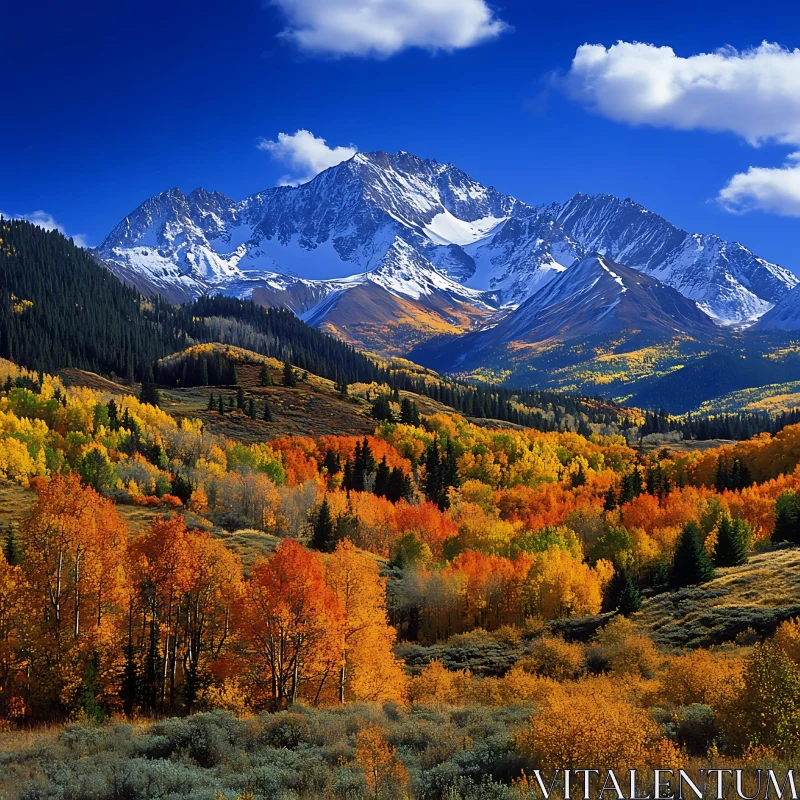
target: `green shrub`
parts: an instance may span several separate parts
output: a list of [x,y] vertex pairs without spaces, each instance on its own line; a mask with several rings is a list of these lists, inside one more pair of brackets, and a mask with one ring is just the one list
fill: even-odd
[[261,715],[259,720],[263,725],[260,738],[261,743],[269,747],[294,749],[302,744],[311,742],[311,727],[306,717],[301,714],[288,712],[284,712],[274,715]]

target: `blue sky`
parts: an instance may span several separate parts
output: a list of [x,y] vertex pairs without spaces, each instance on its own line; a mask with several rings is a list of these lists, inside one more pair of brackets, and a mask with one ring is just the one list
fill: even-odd
[[[760,255],[800,272],[800,161],[791,160],[800,142],[800,54],[765,49],[746,55],[765,40],[790,50],[800,46],[800,17],[789,3],[675,2],[654,4],[628,2],[544,4],[507,0],[486,5],[483,0],[282,0],[205,4],[180,0],[59,3],[45,1],[4,8],[2,74],[0,209],[7,215],[34,215],[94,245],[144,199],[169,187],[215,189],[238,199],[304,171],[281,159],[287,150],[260,149],[257,143],[305,128],[332,147],[353,145],[362,150],[402,150],[456,164],[477,179],[532,203],[564,200],[576,192],[605,192],[632,198],[683,227],[741,241]],[[585,42],[610,48],[619,40],[673,48],[672,56],[654,48],[583,50],[583,62],[573,62]],[[668,103],[658,96],[664,79],[677,77],[686,84]],[[693,57],[726,46],[737,49],[699,61]]]

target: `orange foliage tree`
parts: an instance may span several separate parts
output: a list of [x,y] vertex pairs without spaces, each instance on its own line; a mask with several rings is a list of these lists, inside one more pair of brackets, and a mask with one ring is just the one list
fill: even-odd
[[110,502],[91,489],[83,486],[75,474],[37,482],[38,499],[21,529],[21,540],[25,553],[22,570],[30,592],[31,606],[28,624],[33,630],[31,641],[33,670],[38,679],[38,685],[51,695],[49,702],[68,707],[76,700],[90,663],[106,655],[104,619],[118,599],[124,577],[122,570],[128,530]]
[[342,651],[343,615],[338,598],[325,582],[325,572],[320,556],[307,550],[294,540],[284,540],[270,557],[261,560],[254,565],[240,611],[239,622],[240,633],[247,647],[248,676],[256,696],[267,697],[270,708],[277,711],[302,696],[317,701],[326,681],[340,664]]

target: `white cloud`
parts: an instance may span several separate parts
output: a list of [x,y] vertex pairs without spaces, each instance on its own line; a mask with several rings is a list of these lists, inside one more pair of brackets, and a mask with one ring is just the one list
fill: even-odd
[[484,0],[271,0],[288,16],[288,24],[281,35],[297,44],[301,49],[318,54],[387,57],[408,48],[416,47],[434,51],[451,51],[473,46],[496,37],[509,26],[496,17]]
[[353,145],[328,147],[324,138],[314,136],[309,130],[301,129],[292,134],[279,133],[277,141],[260,139],[257,144],[257,148],[269,152],[276,160],[291,168],[291,174],[283,176],[280,181],[280,185],[297,185],[307,182],[326,169],[347,160],[356,154],[357,148]]
[[736,173],[718,195],[719,202],[726,210],[737,213],[741,213],[752,210],[760,210],[785,216],[800,217],[800,153],[795,153],[790,157],[790,161],[778,168],[750,167],[745,173]]
[[[766,42],[757,47],[739,52],[732,48],[686,57],[677,56],[672,48],[643,43],[620,42],[610,47],[586,44],[578,48],[565,81],[566,90],[593,112],[622,123],[673,128],[679,130],[699,130],[733,133],[755,147],[768,143],[800,146],[800,49],[791,50]],[[745,172],[735,174],[718,194],[717,201],[728,211],[740,213],[756,209],[789,216],[800,216],[800,166],[795,155],[785,166],[774,168],[751,167]]]
[[595,112],[619,122],[667,127],[683,130],[703,130],[734,133],[755,146],[770,141],[800,145],[800,49],[790,50],[765,42],[755,48],[739,52],[731,48],[685,57],[678,57],[672,48],[642,43],[619,42],[611,47],[585,44],[578,48],[566,80],[569,92]]
[[[70,237],[63,226],[57,222],[52,215],[42,210],[38,210],[28,214],[5,214],[0,211],[0,215],[8,219],[23,219],[48,231],[57,230],[65,236]],[[88,247],[84,233],[70,236],[78,247]]]

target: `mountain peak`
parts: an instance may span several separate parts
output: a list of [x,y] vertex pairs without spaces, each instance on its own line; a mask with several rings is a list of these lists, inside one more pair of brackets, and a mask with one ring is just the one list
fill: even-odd
[[257,296],[305,313],[328,296],[354,286],[379,285],[394,296],[433,304],[457,316],[466,305],[482,309],[503,306],[505,314],[572,281],[606,286],[607,297],[628,289],[629,280],[611,264],[622,264],[672,287],[718,321],[742,323],[758,318],[799,282],[790,272],[756,257],[740,245],[709,236],[689,234],[627,198],[579,193],[563,204],[533,207],[478,181],[454,165],[407,152],[361,152],[301,185],[270,188],[239,201],[200,186],[186,195],[178,188],[170,189],[144,202],[118,225],[95,252],[119,276],[141,289],[181,300],[214,291],[241,296]]
[[759,317],[798,283],[797,277],[784,268],[759,258],[739,243],[723,241],[716,235],[688,233],[630,199],[622,200],[611,195],[577,194],[556,210],[555,216],[564,229],[586,249],[604,254],[616,261],[643,272],[676,289],[715,319],[726,324],[748,323]]

